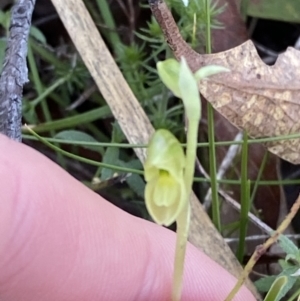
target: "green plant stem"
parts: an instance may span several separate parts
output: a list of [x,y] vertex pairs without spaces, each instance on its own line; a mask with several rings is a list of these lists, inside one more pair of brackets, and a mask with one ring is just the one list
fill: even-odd
[[181,297],[182,286],[182,282],[184,267],[184,262],[187,242],[189,229],[190,217],[190,206],[189,201],[192,189],[193,179],[195,168],[195,164],[197,147],[197,143],[199,122],[198,118],[192,118],[188,121],[187,138],[186,161],[185,167],[186,166],[184,177],[185,183],[185,187],[187,195],[186,205],[176,221],[177,225],[177,236],[175,256],[173,279],[172,300],[175,301],[179,301]]
[[176,227],[177,225],[176,234],[177,237],[176,242],[175,256],[174,267],[173,277],[172,294],[172,301],[180,301],[181,299],[182,284],[184,269],[184,264],[185,258],[186,248],[188,237],[189,228],[190,220],[190,207],[189,200],[187,197],[187,202],[184,208],[178,217],[176,221]]
[[47,49],[45,46],[46,45],[42,45],[34,40],[33,38],[30,38],[30,46],[31,46],[34,53],[37,54],[44,60],[57,69],[65,70],[69,70],[69,65],[64,62],[65,61],[59,60],[54,54],[53,55],[54,51],[51,52],[48,47]]
[[[39,98],[43,93],[43,88],[42,83],[40,79],[37,67],[35,61],[30,43],[29,42],[28,49],[28,59],[32,76],[33,78],[33,82],[37,91]],[[43,112],[45,118],[48,122],[52,120],[50,112],[48,107],[47,104],[43,98],[44,101],[41,102],[41,105]],[[56,133],[52,132],[51,133],[52,136]]]
[[184,178],[185,176],[185,185],[187,193],[190,195],[192,187],[195,168],[196,155],[197,149],[198,130],[199,124],[199,119],[188,119],[187,136],[186,160],[186,164],[185,173]]
[[241,205],[240,220],[239,237],[239,241],[237,253],[237,257],[241,264],[243,261],[244,252],[245,246],[245,240],[247,232],[248,224],[248,215],[250,208],[250,181],[248,181],[248,151],[247,134],[248,133],[244,132],[243,139],[242,151],[241,168]]
[[[96,0],[101,15],[106,25],[109,28],[108,35],[110,42],[110,44],[118,58],[120,59],[123,46],[123,44],[118,34],[116,29],[116,25],[112,14],[107,0]],[[121,68],[126,79],[129,84],[135,95],[138,95],[138,87],[136,87],[133,75],[132,74],[132,70],[126,70],[126,64],[127,63],[122,60],[120,62]]]
[[38,95],[38,97],[30,102],[31,107],[35,107],[37,105],[43,100],[51,93],[57,88],[65,83],[69,79],[69,75],[66,76],[61,78],[56,81],[50,86]]
[[[35,132],[40,132],[49,131],[52,127],[56,130],[74,126],[78,124],[78,123],[83,124],[91,122],[96,120],[100,118],[111,117],[111,112],[108,106],[104,106],[99,108],[74,116],[57,120],[51,122],[38,125],[34,127]],[[248,144],[262,143],[281,140],[286,139],[293,139],[300,138],[300,133],[296,134],[284,136],[278,136],[273,138],[251,139],[248,140]],[[122,143],[110,145],[107,145],[96,142],[90,142],[89,145],[94,146],[113,146],[123,148],[147,148],[148,144],[134,144]],[[221,142],[215,142],[215,146],[229,146],[235,144],[242,144],[244,141],[223,141]],[[43,137],[51,142],[58,142],[70,144],[74,143],[74,144],[78,143],[75,141],[64,142],[62,141],[57,141],[53,138],[47,138]],[[240,184],[235,180],[218,180],[226,182],[221,182],[219,183],[230,184]],[[197,143],[197,147],[208,147],[209,143],[204,142],[202,143]],[[267,181],[272,183],[274,183],[270,185],[277,185],[278,181]],[[23,128],[22,132],[26,134],[27,130]],[[25,134],[26,139],[32,139],[27,135]],[[185,147],[187,143],[183,143],[182,146]],[[208,179],[206,182],[210,182]],[[264,181],[266,183],[268,182]]]
[[126,168],[124,167],[107,164],[96,161],[78,156],[71,153],[63,150],[47,141],[47,140],[43,138],[33,131],[32,129],[28,128],[28,131],[40,141],[50,148],[58,152],[63,155],[76,160],[82,162],[92,165],[105,168],[109,168],[113,170],[121,171],[129,173],[133,173],[143,175],[143,171],[135,169]]
[[254,186],[251,193],[250,203],[252,206],[259,184],[261,178],[267,162],[268,157],[268,153],[265,149],[265,153],[261,163],[260,166],[258,174],[256,178]]
[[[133,145],[122,143],[98,142],[79,141],[71,140],[65,140],[54,138],[43,137],[39,137],[45,141],[63,144],[77,145],[80,146],[106,147],[130,148],[144,148],[148,146],[142,144],[140,145]],[[254,180],[249,183],[261,186],[291,185],[300,184],[300,180],[288,180],[260,181]],[[228,180],[218,180],[219,184],[242,185],[240,180]],[[198,177],[194,177],[193,182],[210,183],[209,179]],[[34,136],[23,134],[23,139],[34,140],[41,140]],[[132,173],[136,173],[141,174],[139,170],[131,170]],[[113,170],[118,170],[118,166],[113,166]],[[30,130],[25,130],[28,131]]]
[[214,119],[213,114],[214,114],[212,106],[209,103],[207,107],[208,124],[208,128],[209,150],[209,165],[211,184],[212,209],[212,220],[214,224],[218,231],[221,231],[220,207],[219,203],[218,188],[218,183],[216,167],[216,155],[215,142]]
[[[211,184],[212,209],[212,220],[214,224],[218,231],[221,231],[221,226],[220,209],[218,191],[217,175],[216,158],[215,140],[214,121],[214,111],[212,105],[209,103],[207,103],[207,113],[208,129],[209,151],[209,165]],[[206,22],[206,51],[209,55],[211,52],[211,31],[210,8],[210,0],[205,0]]]
[[[103,106],[103,107],[88,111],[88,112],[65,118],[40,124],[41,125],[34,126],[34,131],[38,133],[43,132],[54,130],[59,130],[67,128],[71,128],[75,126],[81,125],[92,122],[101,118],[111,117],[111,112],[109,107],[107,106]],[[23,133],[27,131],[26,128],[21,130]]]
[[101,15],[104,21],[105,25],[109,28],[108,33],[110,41],[111,44],[114,49],[114,50],[117,54],[118,49],[116,48],[122,44],[119,36],[116,30],[116,25],[113,17],[108,3],[107,0],[97,0],[96,2],[98,6]]
[[205,4],[206,22],[206,53],[210,54],[212,52],[211,45],[211,26],[210,9],[210,2],[209,0],[205,0]]
[[[38,94],[38,96],[42,96],[44,88],[43,87],[39,74],[35,60],[30,41],[28,44],[28,60],[30,67],[31,72],[33,79],[34,84]],[[51,122],[52,118],[46,101],[44,97],[43,101],[41,101],[41,105],[42,109],[45,119],[47,122]],[[58,162],[59,162],[61,166],[65,168],[65,162],[63,158],[60,153],[57,153]],[[50,131],[51,136],[55,136],[55,131],[51,130]]]

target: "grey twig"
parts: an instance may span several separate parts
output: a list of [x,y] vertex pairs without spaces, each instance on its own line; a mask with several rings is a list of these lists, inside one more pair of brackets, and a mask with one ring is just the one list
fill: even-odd
[[4,134],[10,138],[21,142],[21,129],[22,107],[22,96],[23,86],[28,80],[28,71],[26,62],[27,50],[27,44],[31,21],[32,14],[36,0],[19,0],[14,6],[12,10],[11,21],[6,51],[0,81],[0,133]]

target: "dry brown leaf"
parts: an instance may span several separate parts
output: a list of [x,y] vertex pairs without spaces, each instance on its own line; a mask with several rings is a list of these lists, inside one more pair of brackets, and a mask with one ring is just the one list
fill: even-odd
[[[259,57],[252,42],[248,41],[240,46],[225,52],[210,56],[205,63],[222,65],[227,67],[231,70],[230,74],[215,77],[208,81],[202,82],[199,86],[200,91],[212,104],[216,109],[232,123],[240,129],[245,129],[250,136],[255,138],[266,137],[272,137],[297,133],[300,129],[299,117],[300,75],[299,69],[300,65],[300,52],[290,47],[284,54],[282,54],[278,59],[275,65],[270,67],[264,64]],[[269,151],[288,161],[295,164],[300,162],[300,140],[298,139],[271,142],[267,144]]]
[[[160,1],[152,1],[151,8],[163,31],[169,44],[177,59],[184,56],[194,72],[205,65],[219,65],[229,68],[232,72],[217,75],[206,81],[202,81],[198,89],[214,107],[219,112],[238,128],[246,130],[249,135],[254,138],[267,137],[272,137],[297,133],[300,129],[299,119],[300,115],[299,105],[300,89],[300,52],[294,48],[290,48],[280,56],[274,66],[268,66],[261,61],[252,42],[248,41],[239,46],[224,52],[208,55],[202,55],[194,51],[182,38],[172,16],[164,2]],[[269,151],[290,162],[296,164],[300,164],[300,138],[266,143]]]

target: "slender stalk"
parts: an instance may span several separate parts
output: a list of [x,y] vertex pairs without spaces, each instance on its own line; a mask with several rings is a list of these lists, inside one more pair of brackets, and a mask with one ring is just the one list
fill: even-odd
[[245,248],[245,244],[248,226],[248,222],[249,218],[248,215],[250,208],[250,181],[246,180],[242,186],[242,190],[241,188],[242,193],[241,210],[240,215],[239,236],[239,241],[237,254],[237,258],[241,264],[243,261]]
[[[212,208],[212,220],[214,224],[218,231],[221,231],[221,224],[219,204],[218,187],[217,178],[216,155],[215,142],[214,119],[214,111],[212,106],[209,102],[207,105],[208,135],[209,145],[209,162],[210,170],[211,186]],[[206,52],[211,54],[211,30],[210,9],[210,0],[205,0],[206,22]]]
[[112,170],[121,171],[129,173],[133,173],[143,175],[144,173],[143,171],[135,169],[127,168],[120,166],[119,166],[103,163],[89,159],[75,155],[72,153],[65,151],[54,145],[42,137],[38,135],[38,134],[28,127],[28,131],[35,137],[40,141],[50,148],[56,151],[62,155],[64,155],[70,158],[72,158],[78,161],[86,163],[95,166],[112,169]]
[[[109,107],[105,105],[99,108],[91,110],[87,112],[64,118],[39,124],[39,125],[34,126],[34,130],[38,133],[45,132],[53,130],[60,130],[77,126],[79,124],[81,125],[89,123],[99,119],[109,117],[111,116],[111,112]],[[26,128],[22,128],[23,133],[26,133]]]
[[108,33],[111,44],[115,51],[116,52],[118,51],[118,47],[122,44],[119,36],[116,30],[116,26],[115,21],[112,14],[107,0],[97,0],[96,2],[98,6],[101,15],[103,19],[105,24],[109,29]]
[[190,220],[190,205],[188,201],[186,205],[176,221],[177,228],[176,232],[177,240],[176,240],[175,259],[173,276],[172,297],[172,301],[179,301],[181,298],[182,288],[182,284],[184,269],[184,263],[188,236]]
[[[119,35],[117,31],[116,24],[110,8],[109,4],[107,0],[97,0],[96,2],[98,6],[101,15],[103,19],[106,26],[110,29],[108,32],[110,43],[114,51],[118,58],[120,58],[122,54],[122,49],[124,45],[123,44]],[[132,74],[132,70],[127,70],[126,67],[126,63],[124,63],[122,59],[120,62],[121,66],[121,68],[126,79],[135,95],[138,95],[139,89],[139,87],[136,87],[134,78]]]
[[210,9],[210,2],[209,0],[205,0],[205,4],[206,22],[206,53],[210,54],[212,52],[211,45],[211,26]]
[[187,136],[186,160],[185,179],[186,192],[187,191],[189,195],[190,194],[193,182],[193,177],[195,169],[196,154],[197,146],[198,133],[199,121],[198,119],[188,119]]
[[32,108],[36,106],[40,103],[50,94],[57,88],[67,82],[69,78],[69,75],[65,75],[67,76],[62,77],[56,81],[50,86],[41,92],[36,99],[32,100],[30,104]]
[[211,184],[212,206],[212,220],[216,228],[220,231],[221,231],[221,227],[220,210],[219,206],[218,185],[217,173],[216,160],[215,135],[214,126],[214,114],[212,106],[209,103],[207,106],[208,131],[209,147],[209,165]]
[[[96,147],[107,147],[130,148],[144,148],[148,146],[143,144],[138,144],[132,145],[123,143],[93,142],[86,141],[68,140],[64,140],[55,138],[43,137],[39,136],[44,141],[63,144],[77,145],[82,146],[89,147],[87,146]],[[296,180],[286,180],[260,181],[254,180],[256,181],[250,181],[251,185],[254,184],[260,186],[266,186],[287,185],[291,185],[300,184],[300,179]],[[242,181],[238,180],[230,180],[225,179],[217,181],[220,184],[240,185]],[[210,183],[210,179],[200,177],[196,177],[193,179],[195,183],[196,182]],[[40,140],[34,136],[23,134],[23,139],[34,140]],[[130,172],[140,174],[144,173],[139,170],[133,170],[133,168]],[[113,169],[118,171],[118,166],[114,166]],[[23,130],[29,131],[28,128],[24,128]],[[37,133],[35,126],[34,129],[35,133]]]
[[261,163],[260,166],[258,174],[256,178],[254,186],[251,193],[250,203],[252,206],[255,197],[256,195],[257,190],[262,176],[264,170],[268,159],[268,154],[269,154],[265,149],[265,153]]
[[[42,132],[47,131],[52,128],[51,126],[53,125],[53,129],[63,129],[67,127],[71,127],[78,124],[78,123],[83,124],[102,118],[111,116],[111,112],[108,106],[105,106],[74,116],[56,120],[48,123],[44,123],[34,127],[35,132]],[[279,181],[259,181],[259,185],[268,185],[268,183],[272,183],[269,185],[278,185],[284,183],[297,184],[299,180],[290,180],[285,182]],[[125,148],[146,148],[148,144],[136,144],[120,143],[116,145],[116,147]],[[236,144],[242,144],[244,141],[224,141],[220,142],[216,142],[215,145],[218,146],[228,146]],[[282,140],[283,139],[295,139],[300,137],[300,134],[292,134],[294,135],[283,136],[274,137],[274,141]],[[265,139],[259,139],[255,140],[251,139],[248,140],[248,144],[253,144],[273,141],[271,138],[267,138]],[[234,180],[226,180],[218,180],[219,183],[226,184],[240,184],[240,181]],[[202,143],[197,143],[197,148],[204,147],[208,147],[209,143],[204,142]],[[194,178],[199,181],[205,180],[206,183],[211,181],[204,178]],[[90,145],[96,145],[94,146],[103,145],[99,142],[91,142]],[[54,138],[46,138],[50,141],[57,142]],[[26,133],[26,129],[22,128],[23,133]],[[27,136],[23,135],[27,139],[31,139]],[[185,147],[186,143],[181,146]],[[64,122],[66,122],[66,126],[64,126]],[[65,141],[60,143],[66,143]],[[103,146],[107,146],[104,143]],[[252,182],[250,183],[255,183],[256,181]],[[69,142],[70,144],[73,142]]]
[[[32,50],[31,43],[29,43],[28,48],[28,60],[30,68],[34,85],[36,89],[38,96],[42,95],[44,91],[43,85],[39,75],[37,66],[35,60]],[[42,109],[45,119],[47,122],[52,121],[51,115],[47,104],[44,97],[43,101],[38,101],[42,103],[41,104]],[[54,136],[55,132],[51,130],[50,131],[52,136]]]
[[182,286],[182,282],[184,269],[184,262],[187,242],[189,229],[190,217],[190,208],[189,199],[191,194],[192,188],[195,165],[197,145],[198,130],[199,124],[199,118],[188,120],[187,138],[186,161],[186,167],[184,177],[185,181],[185,185],[187,196],[186,206],[181,213],[176,221],[177,223],[177,236],[174,269],[173,278],[172,301],[179,301],[181,297]]
[[248,181],[248,150],[247,135],[245,131],[244,134],[242,150],[241,171],[241,206],[240,221],[239,242],[237,254],[237,257],[241,264],[243,261],[244,252],[245,246],[245,239],[247,231],[248,221],[248,213],[250,209],[250,181]]
[[[36,89],[38,96],[42,95],[44,91],[44,88],[41,80],[39,74],[35,59],[33,53],[30,41],[28,44],[28,60],[33,80],[34,85]],[[45,119],[48,123],[52,121],[52,118],[47,102],[45,98],[44,99],[40,101],[41,106]],[[66,168],[65,162],[63,158],[59,152],[57,152],[57,157],[58,161],[62,167]],[[51,137],[55,135],[55,131],[54,130],[50,130]]]

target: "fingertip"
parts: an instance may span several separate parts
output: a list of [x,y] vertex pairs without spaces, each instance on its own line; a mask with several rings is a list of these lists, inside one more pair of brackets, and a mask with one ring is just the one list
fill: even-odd
[[[113,206],[78,182],[52,162],[28,147],[10,140],[0,135],[0,148],[4,150],[0,154],[0,178],[0,190],[5,199],[0,204],[0,238],[7,237],[11,245],[8,250],[7,241],[0,239],[0,252],[6,250],[5,256],[0,256],[0,293],[9,290],[6,300],[38,300],[41,295],[44,301],[51,300],[116,300],[120,297],[124,300],[170,300],[176,237],[174,233],[147,221],[132,217]],[[204,300],[215,301],[223,300],[235,284],[236,279],[201,252],[189,244],[187,251],[184,275],[183,296],[182,301]],[[235,300],[255,300],[248,290],[243,288]],[[13,275],[3,288],[1,281],[9,274]],[[8,265],[10,259],[14,260]]]

